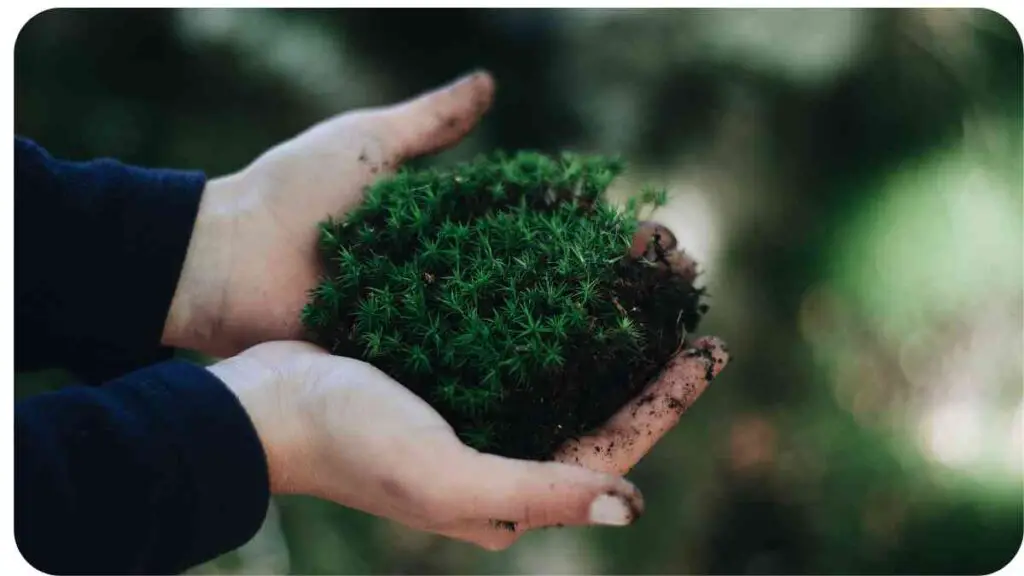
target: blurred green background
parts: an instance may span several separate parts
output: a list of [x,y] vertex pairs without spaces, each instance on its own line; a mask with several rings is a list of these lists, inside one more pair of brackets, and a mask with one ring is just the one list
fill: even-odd
[[[335,112],[402,100],[478,66],[493,70],[500,88],[493,111],[461,146],[432,161],[451,162],[497,147],[622,153],[632,168],[617,186],[624,192],[639,180],[667,185],[673,199],[658,215],[703,264],[713,306],[703,329],[729,341],[734,361],[678,426],[630,476],[646,495],[647,514],[628,529],[562,529],[531,533],[506,552],[492,553],[424,534],[310,498],[276,498],[263,530],[245,547],[193,570],[195,574],[270,573],[989,573],[1014,557],[1022,542],[1022,357],[1024,318],[1022,232],[1022,47],[1017,31],[997,13],[977,10],[523,10],[63,10],[43,12],[25,26],[15,47],[16,130],[67,158],[110,156],[145,165],[205,169],[214,175],[239,168],[266,148]],[[60,384],[52,375],[21,375],[18,395]]]

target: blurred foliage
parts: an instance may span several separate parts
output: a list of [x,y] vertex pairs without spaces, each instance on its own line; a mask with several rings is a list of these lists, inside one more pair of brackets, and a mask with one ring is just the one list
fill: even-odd
[[[548,530],[530,534],[507,552],[493,553],[415,532],[331,504],[303,498],[276,498],[263,531],[246,547],[193,570],[197,573],[988,573],[1014,557],[1022,541],[1022,258],[1022,46],[1016,30],[998,14],[981,10],[455,10],[346,10],[58,10],[41,13],[24,27],[15,48],[15,129],[68,158],[112,156],[140,164],[204,169],[214,175],[239,168],[267,147],[332,113],[403,99],[478,66],[494,71],[500,87],[494,110],[463,145],[428,162],[464,158],[496,147],[622,153],[635,168],[633,182],[659,180],[674,196],[659,216],[703,264],[713,307],[703,328],[728,340],[734,361],[683,421],[630,475],[644,491],[649,511],[629,529]],[[18,381],[20,395],[56,383],[32,374]]]

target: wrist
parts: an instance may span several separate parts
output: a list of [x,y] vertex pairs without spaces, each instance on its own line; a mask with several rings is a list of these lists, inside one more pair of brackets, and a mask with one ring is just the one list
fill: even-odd
[[282,385],[280,366],[274,367],[265,365],[263,361],[242,354],[216,363],[206,368],[215,376],[236,396],[256,430],[267,461],[271,494],[293,494],[301,492],[299,474],[307,469],[300,461],[303,455],[306,435],[301,427],[302,419],[295,411],[288,387]]
[[215,356],[231,354],[220,342],[224,323],[221,317],[226,306],[227,284],[231,267],[230,211],[227,202],[235,185],[236,176],[209,179],[203,192],[184,261],[166,318],[161,341],[163,345],[176,348],[188,349]]

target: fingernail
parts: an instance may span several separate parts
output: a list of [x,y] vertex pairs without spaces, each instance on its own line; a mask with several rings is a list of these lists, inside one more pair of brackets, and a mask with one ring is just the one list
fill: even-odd
[[705,379],[709,383],[713,381],[726,366],[731,358],[726,345],[722,340],[716,337],[702,337],[692,342],[691,347],[679,354],[679,358],[701,358],[706,367]]
[[631,523],[633,519],[633,515],[625,501],[620,497],[609,494],[602,494],[593,500],[590,506],[589,515],[589,519],[592,524],[611,526],[624,526]]

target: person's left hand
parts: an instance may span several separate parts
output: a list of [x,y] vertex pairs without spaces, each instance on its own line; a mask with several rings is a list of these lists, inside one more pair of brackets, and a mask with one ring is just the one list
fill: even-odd
[[264,449],[272,494],[310,495],[395,521],[412,528],[435,533],[493,550],[509,548],[525,531],[554,526],[630,525],[643,513],[643,498],[636,486],[622,477],[671,430],[730,360],[723,340],[705,336],[675,355],[655,380],[600,428],[561,447],[552,461],[517,460],[477,451],[462,443],[450,425],[428,403],[377,368],[358,360],[336,356],[305,342],[274,342],[262,344],[208,367],[237,397],[253,424]]
[[301,338],[300,312],[316,283],[319,269],[316,251],[318,223],[330,216],[341,216],[362,201],[364,189],[381,175],[394,171],[403,161],[452,147],[472,129],[491,104],[495,87],[491,75],[481,72],[417,98],[388,107],[353,111],[330,118],[264,153],[242,171],[207,182],[183,268],[165,325],[162,344],[222,357],[233,355],[258,343]]

